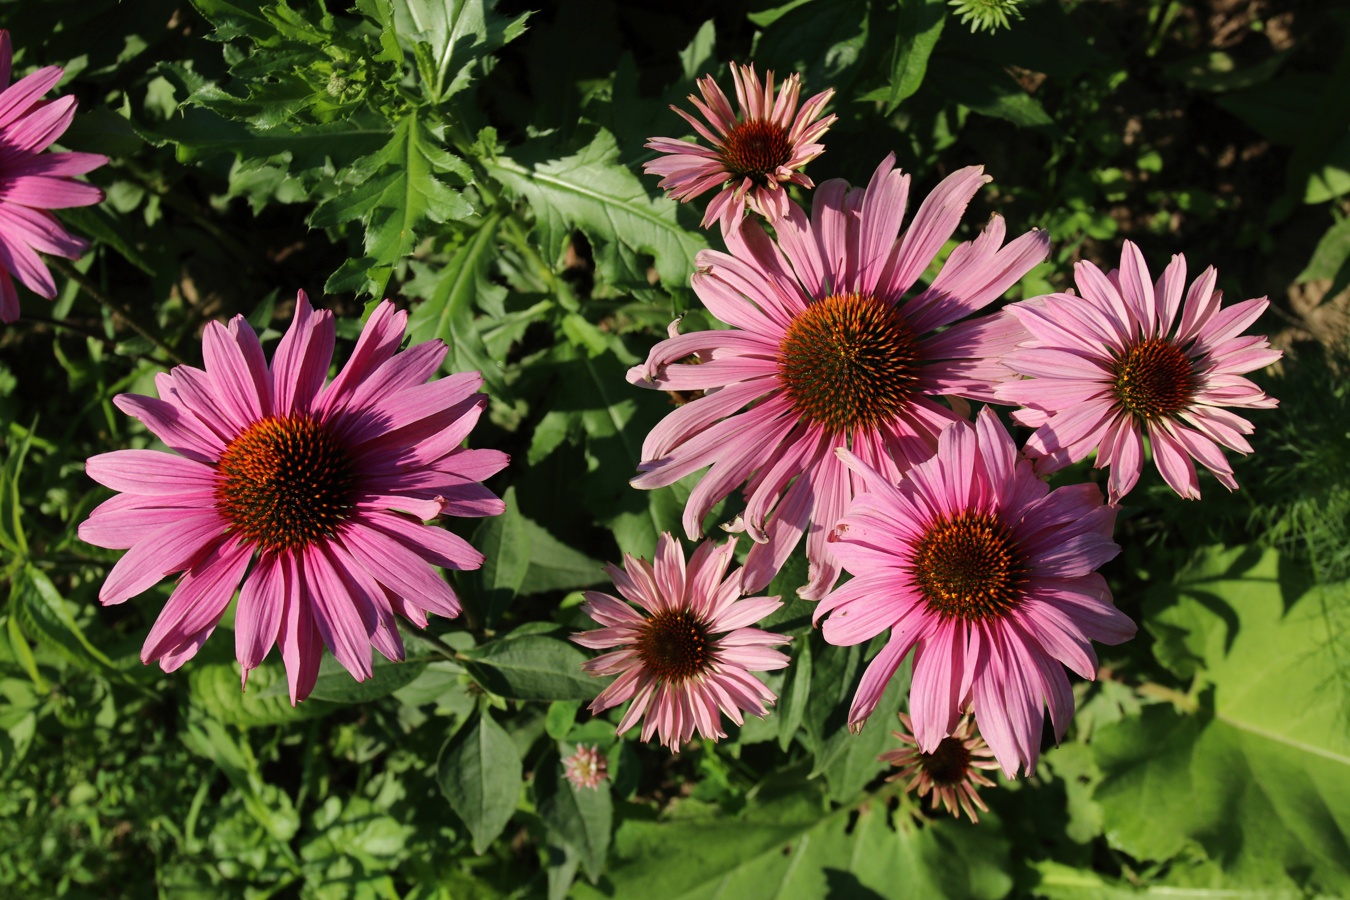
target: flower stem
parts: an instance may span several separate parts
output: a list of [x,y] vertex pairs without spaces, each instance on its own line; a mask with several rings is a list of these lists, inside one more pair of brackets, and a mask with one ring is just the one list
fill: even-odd
[[120,318],[135,332],[149,341],[165,355],[174,365],[188,365],[187,361],[182,357],[168,344],[138,322],[125,305],[108,296],[82,273],[58,258],[52,258],[49,263],[67,278],[75,283],[88,295]]

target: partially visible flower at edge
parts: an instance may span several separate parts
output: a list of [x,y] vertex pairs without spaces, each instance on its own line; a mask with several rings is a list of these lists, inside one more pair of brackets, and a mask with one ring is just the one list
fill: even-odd
[[1034,229],[1004,244],[1005,222],[995,215],[979,236],[954,248],[928,288],[906,296],[958,227],[969,200],[988,179],[981,166],[964,167],[945,178],[924,200],[903,232],[910,180],[887,155],[865,188],[852,189],[843,180],[827,180],[814,193],[810,217],[794,203],[776,226],[776,242],[754,221],[726,237],[729,252],[701,251],[690,283],[708,311],[732,328],[678,334],[676,328],[627,374],[629,382],[658,389],[707,392],[666,416],[644,440],[635,488],[661,488],[710,465],[687,501],[682,525],[694,540],[713,505],[744,483],[745,513],[727,529],[745,531],[755,542],[744,567],[745,590],[752,593],[768,585],[805,534],[810,569],[801,597],[817,600],[837,581],[840,571],[825,538],[853,496],[856,482],[834,451],[846,447],[894,482],[911,466],[932,456],[941,429],[961,416],[938,401],[945,395],[991,402],[996,382],[1014,376],[999,359],[1027,336],[1016,319],[1001,313],[971,317],[1004,294],[1049,253],[1047,233]]
[[10,85],[13,50],[9,31],[0,28],[0,322],[9,323],[19,318],[19,299],[11,274],[34,292],[50,300],[56,296],[56,285],[39,252],[75,260],[88,249],[88,242],[70,235],[48,210],[92,205],[105,197],[98,187],[73,179],[109,162],[105,155],[80,152],[43,153],[67,130],[75,114],[76,99],[69,96],[46,102],[42,98],[62,78],[63,68],[47,66]]
[[900,768],[899,772],[888,777],[887,781],[908,780],[903,789],[907,792],[917,789],[917,797],[922,798],[932,792],[932,809],[936,810],[940,803],[956,818],[963,810],[972,822],[979,822],[975,807],[987,812],[988,808],[978,794],[977,786],[994,787],[995,783],[978,771],[998,769],[992,752],[976,730],[970,716],[963,716],[950,736],[943,738],[934,752],[926,753],[919,749],[909,716],[902,712],[897,715],[905,731],[891,733],[906,746],[880,754],[879,759]]
[[722,188],[708,204],[701,223],[704,228],[719,220],[724,231],[739,228],[746,207],[772,221],[787,213],[787,183],[813,188],[813,181],[798,170],[825,151],[819,140],[838,117],[820,115],[835,91],[828,89],[808,99],[798,112],[800,76],[794,73],[785,80],[775,97],[772,71],[762,85],[752,65],[734,64],[730,66],[741,115],[734,114],[728,99],[711,75],[697,81],[703,100],[689,94],[688,99],[707,121],[707,125],[675,106],[671,108],[713,146],[657,136],[644,145],[662,155],[644,164],[645,173],[664,176],[658,185],[683,203],[715,188]]
[[584,671],[597,676],[618,676],[590,703],[593,714],[632,700],[617,729],[620,735],[643,719],[642,740],[655,735],[674,752],[696,732],[713,742],[724,736],[719,713],[724,713],[740,726],[745,711],[763,717],[777,697],[750,673],[780,669],[790,664],[787,656],[772,647],[788,643],[790,637],[750,626],[782,606],[780,597],[741,597],[740,571],[726,574],[734,553],[735,539],[719,545],[705,540],[687,562],[679,540],[664,532],[658,540],[654,564],[626,554],[624,568],[609,565],[606,569],[619,593],[642,611],[610,595],[593,591],[585,592],[584,612],[605,627],[572,635],[572,640],[586,648],[611,650],[583,664]]
[[563,760],[566,778],[578,789],[597,789],[606,778],[608,773],[608,760],[598,749],[596,745],[578,744],[574,753]]
[[1008,777],[1035,770],[1047,704],[1057,740],[1065,733],[1075,708],[1064,665],[1087,680],[1095,678],[1098,663],[1091,641],[1116,645],[1135,635],[1135,623],[1113,606],[1108,585],[1096,569],[1121,550],[1111,539],[1116,512],[1091,483],[1050,489],[1018,455],[1017,448],[991,408],[983,408],[974,425],[960,420],[943,431],[936,455],[911,469],[897,486],[846,451],[838,451],[864,488],[833,531],[834,553],[854,577],[822,599],[814,614],[828,643],[845,646],[862,643],[889,629],[889,641],[868,665],[850,708],[849,724],[856,729],[871,715],[894,672],[912,648],[915,654],[908,708],[919,749],[930,754],[953,732],[963,711],[972,709],[981,733]]
[[453,589],[433,567],[477,569],[484,557],[460,537],[422,521],[444,515],[481,517],[502,513],[504,504],[479,483],[508,464],[502,452],[462,447],[487,402],[478,372],[456,374],[428,383],[448,351],[438,339],[398,352],[408,317],[385,300],[371,314],[344,369],[325,385],[335,342],[333,313],[313,310],[302,290],[290,325],[269,366],[258,338],[243,317],[208,323],[203,338],[204,370],[182,365],[155,377],[160,399],[123,393],[113,401],[174,451],[121,450],[90,457],[85,468],[91,479],[122,493],[101,504],[79,528],[80,538],[95,546],[128,550],[108,574],[99,596],[104,605],[122,603],[177,571],[183,573],[145,641],[141,657],[171,672],[193,657],[214,629],[241,582],[235,621],[236,654],[245,678],[277,643],[286,667],[292,703],[305,699],[314,686],[325,644],[358,681],[372,676],[372,646],[393,661],[405,654],[395,614],[425,628],[428,612],[454,618],[462,607]]
[[1078,262],[1074,277],[1081,296],[1053,294],[1009,306],[1031,335],[1030,339],[1005,356],[1005,365],[1028,378],[1004,382],[995,390],[1000,400],[1025,406],[1012,414],[1017,422],[1037,429],[1024,448],[1041,473],[1053,472],[1097,450],[1096,467],[1110,467],[1108,490],[1113,505],[1134,487],[1143,470],[1143,433],[1149,434],[1155,464],[1168,485],[1184,498],[1198,499],[1200,494],[1194,459],[1208,468],[1229,491],[1238,487],[1222,447],[1245,454],[1253,449],[1244,436],[1253,433],[1252,423],[1224,408],[1273,408],[1279,403],[1242,375],[1275,363],[1283,352],[1271,349],[1265,335],[1241,335],[1268,308],[1267,298],[1252,299],[1221,309],[1222,293],[1214,290],[1216,271],[1210,266],[1191,284],[1183,299],[1186,276],[1185,256],[1176,254],[1155,285],[1150,278],[1143,256],[1134,243],[1125,241],[1119,269],[1104,275],[1092,262]]

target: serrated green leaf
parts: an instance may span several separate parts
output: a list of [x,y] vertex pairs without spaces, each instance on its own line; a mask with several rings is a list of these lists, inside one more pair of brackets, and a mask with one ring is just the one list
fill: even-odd
[[607,681],[587,674],[580,669],[588,656],[568,642],[540,634],[528,634],[495,641],[465,652],[469,660],[465,664],[471,675],[489,692],[508,699],[549,701],[558,700],[588,700],[594,697]]
[[1105,815],[1105,833],[1112,844],[1141,859],[1166,859],[1196,844],[1229,872],[1246,876],[1251,884],[1277,884],[1311,870],[1316,887],[1335,895],[1350,892],[1350,736],[1345,727],[1345,713],[1350,707],[1350,672],[1345,665],[1346,584],[1307,589],[1307,580],[1287,571],[1273,551],[1262,554],[1240,548],[1210,551],[1179,577],[1172,603],[1155,616],[1185,630],[1184,645],[1193,653],[1195,669],[1212,690],[1200,695],[1197,711],[1185,715],[1159,704],[1097,731],[1092,746],[1105,777],[1095,793]]
[[514,812],[522,783],[522,769],[520,757],[510,736],[483,710],[477,719],[461,728],[442,748],[437,765],[437,780],[442,792],[471,833],[475,852],[481,855],[503,830]]
[[514,193],[529,200],[547,260],[559,262],[573,229],[580,229],[598,246],[618,242],[638,252],[653,254],[657,272],[668,290],[683,287],[693,270],[695,253],[708,246],[702,235],[685,229],[676,219],[676,204],[664,198],[653,198],[633,172],[618,162],[618,149],[613,135],[601,128],[586,148],[563,159],[532,162],[532,155],[539,152],[539,147],[526,146],[514,157],[502,156],[483,161],[490,174]]
[[438,103],[467,87],[480,60],[524,33],[529,12],[510,19],[496,14],[491,3],[472,0],[393,0],[394,20],[400,41],[416,53],[425,54],[426,61],[423,75],[431,102]]
[[534,793],[536,807],[552,842],[571,849],[578,854],[592,883],[598,881],[609,849],[613,824],[613,808],[608,782],[602,782],[598,788],[577,788],[564,776],[562,762],[556,752],[550,752],[542,761],[535,772]]
[[491,395],[503,399],[510,396],[500,365],[490,358],[474,322],[474,307],[482,305],[482,298],[504,290],[488,281],[488,270],[497,253],[497,232],[502,220],[501,212],[493,212],[484,218],[439,273],[439,281],[430,297],[413,309],[410,316],[409,333],[412,340],[418,342],[434,339],[441,339],[450,350],[446,365],[453,372],[480,371]]
[[[358,180],[355,186],[324,201],[312,212],[308,223],[315,228],[332,227],[358,219],[366,226],[365,251],[377,266],[389,266],[410,254],[418,241],[418,229],[424,221],[443,223],[472,215],[473,209],[460,193],[437,177],[442,174],[456,174],[466,185],[472,176],[467,164],[436,146],[434,137],[414,111],[399,121],[392,136],[382,149],[357,161],[351,168],[352,176]],[[375,278],[377,287],[372,296],[382,296],[389,275]]]

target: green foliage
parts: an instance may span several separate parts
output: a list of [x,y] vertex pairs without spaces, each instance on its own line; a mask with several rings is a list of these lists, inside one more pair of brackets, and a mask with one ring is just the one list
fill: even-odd
[[[993,898],[1004,896],[1012,885],[1007,873],[1007,847],[993,833],[942,821],[917,823],[905,807],[891,813],[883,796],[869,798],[860,805],[831,809],[819,791],[800,787],[794,790],[770,792],[739,815],[695,816],[659,823],[630,818],[616,832],[609,877],[617,896],[654,894],[682,900],[730,895],[787,898],[821,897],[835,891],[864,896]],[[580,897],[595,897],[593,892],[579,891]]]
[[1104,777],[1096,790],[1112,845],[1140,859],[1163,860],[1177,856],[1193,842],[1240,882],[1285,886],[1291,883],[1335,894],[1350,887],[1347,847],[1350,824],[1350,750],[1346,714],[1350,707],[1350,673],[1339,640],[1344,629],[1346,585],[1313,588],[1280,566],[1277,554],[1237,549],[1208,553],[1179,576],[1176,586],[1156,592],[1149,627],[1168,637],[1157,646],[1158,659],[1181,676],[1196,678],[1181,711],[1157,704],[1098,732],[1093,747]]
[[[631,385],[625,375],[683,314],[682,331],[715,326],[687,288],[700,251],[723,243],[697,226],[702,202],[675,204],[642,171],[648,137],[691,131],[672,111],[710,73],[728,90],[727,61],[802,75],[804,97],[833,87],[836,122],[809,177],[863,183],[889,151],[914,178],[911,203],[957,165],[984,164],[995,180],[974,201],[961,241],[997,211],[1015,234],[1037,224],[1052,234],[1052,258],[1012,291],[1014,299],[1069,288],[1076,260],[1114,261],[1126,236],[1156,265],[1184,250],[1192,275],[1213,262],[1229,300],[1268,294],[1287,319],[1290,281],[1334,311],[1350,279],[1347,17],[1334,8],[1255,6],[1237,18],[1195,2],[1124,4],[818,0],[712,8],[590,0],[548,5],[460,0],[45,2],[0,2],[17,50],[15,76],[57,63],[81,106],[61,145],[114,158],[89,176],[108,200],[57,215],[93,249],[55,274],[60,296],[49,306],[20,287],[22,316],[0,340],[0,854],[0,897],[916,897],[1335,896],[1348,893],[1347,588],[1350,572],[1350,393],[1344,349],[1295,343],[1268,386],[1282,408],[1255,412],[1254,454],[1237,465],[1243,490],[1228,497],[1206,476],[1199,505],[1143,488],[1122,505],[1116,535],[1127,551],[1103,570],[1140,637],[1101,652],[1099,681],[1075,686],[1078,715],[1034,775],[981,791],[992,810],[977,826],[920,808],[880,762],[909,689],[906,664],[859,735],[847,732],[847,708],[875,646],[831,647],[814,627],[799,553],[765,592],[785,602],[762,626],[790,636],[791,667],[764,676],[778,703],[716,743],[697,739],[677,755],[616,727],[624,710],[588,711],[605,682],[581,672],[582,588],[611,592],[602,563],[651,554],[660,532],[682,533],[681,511],[698,476],[654,492],[631,489],[645,435],[686,397]],[[481,371],[490,402],[470,442],[512,456],[488,487],[507,502],[504,516],[446,522],[487,556],[480,570],[447,573],[466,608],[461,618],[405,631],[406,662],[377,661],[363,683],[326,657],[311,698],[294,707],[276,652],[241,685],[230,610],[199,655],[171,674],[140,664],[141,644],[173,585],[105,609],[97,591],[120,554],[84,545],[75,529],[108,494],[84,476],[84,460],[98,452],[162,444],[112,404],[117,393],[155,393],[155,376],[179,361],[199,365],[203,325],[244,314],[273,350],[298,287],[338,314],[340,362],[348,357],[363,305],[388,296],[410,313],[410,342],[441,340],[450,348],[441,373]],[[560,762],[582,742],[607,754],[610,778],[596,791],[573,787]],[[734,494],[701,523],[716,538],[744,500]],[[1085,463],[1059,479],[1100,478]]]
[[479,717],[463,727],[443,746],[437,766],[437,779],[443,794],[472,835],[474,852],[482,855],[505,827],[513,814],[522,782],[521,765],[516,747],[507,734],[484,709]]

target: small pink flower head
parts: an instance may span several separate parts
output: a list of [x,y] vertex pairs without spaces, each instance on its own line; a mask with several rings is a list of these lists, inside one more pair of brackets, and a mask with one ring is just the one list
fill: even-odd
[[235,621],[236,653],[246,678],[276,643],[287,670],[293,704],[313,689],[325,644],[358,681],[372,676],[372,646],[393,661],[405,655],[395,614],[425,628],[428,612],[454,618],[461,602],[434,566],[460,570],[478,568],[484,557],[461,538],[424,521],[441,515],[486,516],[501,514],[505,505],[479,483],[508,464],[504,453],[462,447],[485,405],[478,372],[458,374],[428,383],[448,352],[439,340],[399,350],[408,317],[386,300],[373,311],[344,369],[325,385],[336,341],[333,315],[313,309],[302,291],[290,326],[268,366],[260,341],[243,317],[208,324],[203,337],[204,370],[183,365],[156,377],[159,399],[126,394],[114,398],[119,409],[138,419],[173,452],[133,449],[101,454],[86,461],[90,478],[121,493],[97,507],[79,528],[80,538],[96,546],[128,550],[110,572],[99,594],[103,604],[120,604],[175,573],[183,573],[142,648],[142,660],[172,672],[192,657],[212,632],[241,583]]
[[677,752],[696,732],[713,741],[725,736],[720,723],[719,709],[740,726],[744,711],[763,717],[776,695],[750,673],[785,668],[790,660],[772,647],[787,643],[791,638],[751,626],[782,605],[779,597],[742,598],[740,572],[726,573],[734,552],[734,539],[719,546],[707,540],[698,547],[687,566],[680,542],[665,532],[658,540],[655,564],[626,555],[624,568],[606,567],[618,591],[641,611],[610,595],[586,591],[585,612],[604,627],[572,636],[575,642],[589,648],[612,650],[585,663],[584,670],[596,676],[618,676],[589,706],[594,714],[633,699],[617,730],[620,735],[646,716],[640,737],[645,741],[656,733],[664,745]]
[[38,254],[42,252],[74,260],[89,248],[86,242],[69,234],[48,210],[84,206],[100,202],[104,195],[101,189],[74,179],[108,162],[104,155],[77,152],[43,153],[70,126],[77,104],[73,96],[46,101],[41,98],[63,77],[62,68],[47,66],[10,85],[13,50],[9,31],[0,28],[0,321],[11,323],[19,317],[19,300],[11,275],[17,276],[29,289],[50,300],[56,296],[56,283]]
[[630,383],[667,390],[706,392],[668,415],[644,440],[635,488],[658,488],[708,468],[686,503],[683,524],[689,538],[696,539],[712,506],[744,484],[745,510],[728,529],[743,530],[755,541],[742,572],[747,593],[765,588],[804,537],[810,568],[801,597],[816,601],[834,585],[841,571],[826,540],[853,495],[856,482],[834,451],[846,447],[892,481],[932,455],[942,428],[961,417],[942,397],[994,400],[994,384],[1012,375],[999,359],[1026,337],[1011,315],[976,316],[1048,255],[1046,232],[1031,230],[1006,242],[1006,223],[995,215],[979,236],[954,248],[930,285],[911,291],[957,229],[967,205],[988,178],[980,166],[965,167],[944,178],[907,218],[910,180],[888,155],[863,189],[832,179],[815,190],[810,215],[793,203],[770,239],[756,221],[726,236],[728,252],[702,251],[691,284],[708,311],[731,328],[679,334],[672,323],[671,337],[654,346],[645,362],[627,373]]
[[814,183],[798,170],[825,151],[819,140],[838,117],[820,115],[834,92],[832,88],[810,98],[798,109],[800,75],[790,75],[775,95],[772,71],[762,85],[752,65],[731,64],[731,70],[741,114],[735,114],[725,94],[710,75],[697,81],[703,100],[691,95],[687,98],[708,123],[672,106],[712,147],[664,137],[652,138],[645,146],[662,154],[643,166],[646,173],[664,176],[658,185],[679,201],[688,201],[713,188],[722,188],[709,204],[701,223],[704,228],[720,219],[724,231],[739,228],[746,206],[773,222],[787,212],[788,203],[785,185],[793,183],[809,189]]
[[889,629],[891,639],[868,666],[853,702],[848,721],[856,728],[872,713],[890,679],[911,648],[915,652],[909,706],[915,738],[922,753],[935,753],[969,707],[1005,774],[1014,778],[1019,768],[1034,772],[1047,702],[1058,739],[1073,716],[1074,700],[1062,664],[1086,679],[1095,677],[1097,660],[1090,641],[1117,644],[1134,635],[1135,625],[1112,605],[1109,587],[1095,569],[1120,552],[1111,538],[1115,515],[1094,485],[1075,485],[1052,490],[1033,473],[990,408],[981,410],[975,425],[958,421],[943,431],[935,457],[911,469],[897,487],[845,450],[840,454],[864,488],[835,529],[834,552],[854,577],[824,598],[816,609],[827,642],[840,646],[862,643]]
[[932,809],[936,810],[940,803],[956,818],[963,810],[972,822],[979,822],[975,807],[987,812],[988,808],[978,794],[976,786],[995,787],[994,783],[979,771],[997,769],[992,752],[976,730],[970,716],[963,716],[950,736],[943,738],[934,751],[928,754],[920,750],[909,716],[903,712],[898,714],[905,732],[891,732],[906,746],[880,754],[880,758],[901,769],[886,781],[910,780],[903,786],[906,793],[917,788],[917,797],[922,798],[932,793]]
[[1281,357],[1264,336],[1242,334],[1268,306],[1266,298],[1252,299],[1221,309],[1222,294],[1214,290],[1216,270],[1207,267],[1184,294],[1186,267],[1184,256],[1177,254],[1155,284],[1150,278],[1143,256],[1133,243],[1125,241],[1120,268],[1105,274],[1086,260],[1077,264],[1074,278],[1081,296],[1054,293],[1009,307],[1030,333],[1030,339],[1004,358],[1009,367],[1027,378],[999,385],[998,399],[1026,407],[1012,415],[1022,424],[1038,428],[1024,448],[1042,473],[1055,471],[1096,451],[1096,467],[1110,467],[1108,487],[1112,505],[1135,487],[1143,467],[1143,434],[1148,433],[1155,463],[1168,485],[1184,498],[1200,498],[1195,459],[1207,467],[1229,491],[1238,487],[1222,448],[1245,454],[1253,449],[1244,436],[1254,432],[1250,422],[1225,408],[1274,408],[1278,403],[1243,375],[1269,365]]
[[565,774],[569,781],[578,789],[597,789],[608,776],[608,762],[606,757],[600,753],[596,745],[583,745],[579,744],[573,754],[564,760]]

